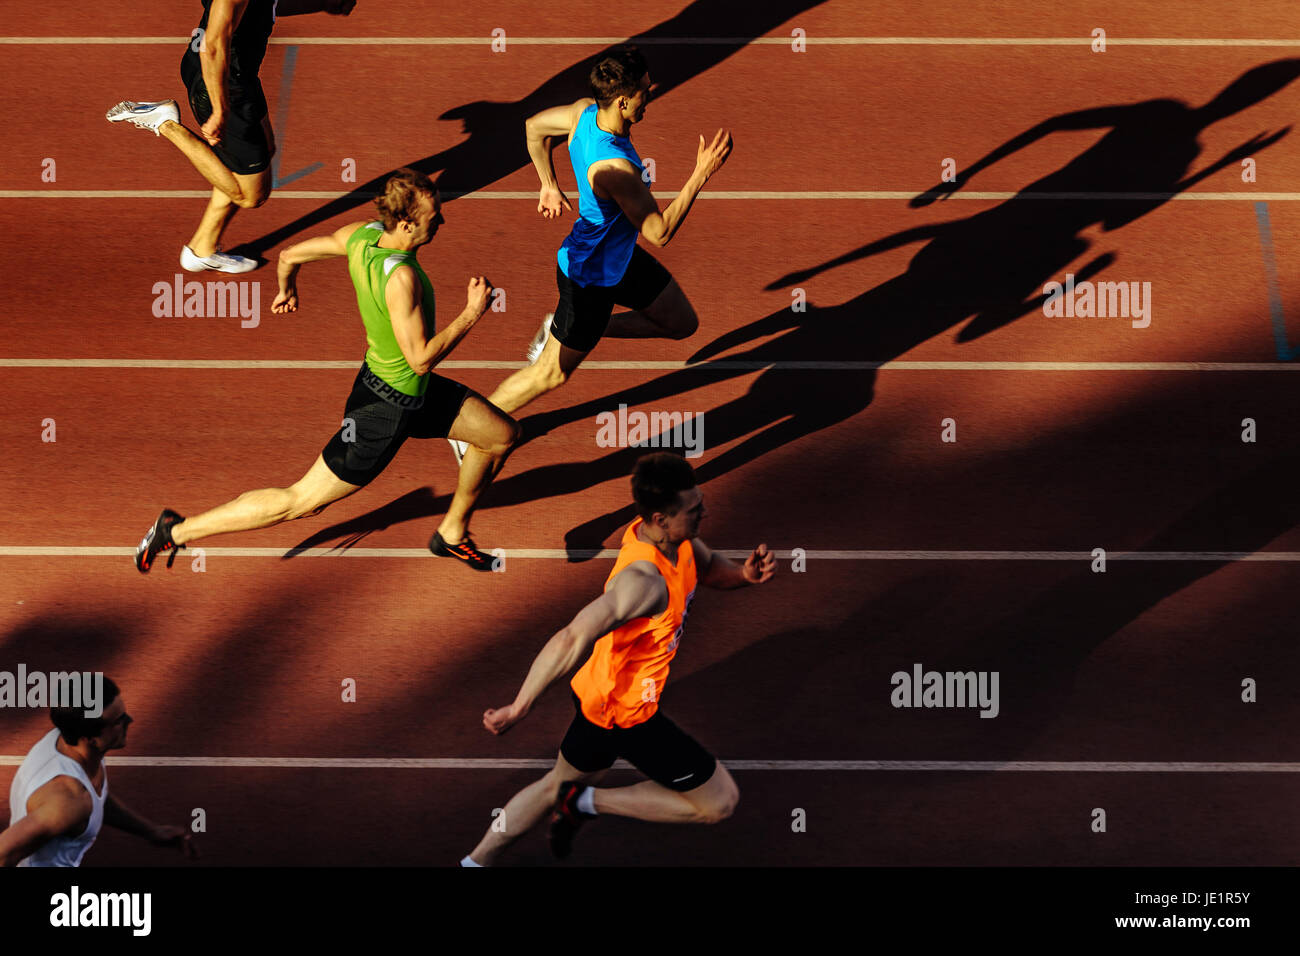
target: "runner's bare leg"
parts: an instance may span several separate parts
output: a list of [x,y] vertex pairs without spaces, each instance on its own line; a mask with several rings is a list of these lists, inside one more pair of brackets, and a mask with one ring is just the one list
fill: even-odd
[[313,515],[331,503],[354,493],[362,487],[341,480],[331,472],[321,455],[305,475],[291,487],[264,489],[246,492],[232,501],[173,525],[171,531],[172,540],[178,545],[213,535],[267,527],[292,519]]
[[447,512],[437,530],[448,544],[458,544],[464,539],[470,517],[479,497],[500,470],[519,438],[519,427],[510,417],[475,393],[471,393],[464,401],[447,437],[469,443],[460,468],[457,488]]

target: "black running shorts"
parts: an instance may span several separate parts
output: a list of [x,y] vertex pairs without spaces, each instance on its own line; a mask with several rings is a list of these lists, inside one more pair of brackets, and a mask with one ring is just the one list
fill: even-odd
[[672,281],[672,274],[638,244],[634,250],[626,272],[620,282],[613,286],[579,285],[571,280],[557,264],[556,275],[559,292],[552,333],[563,346],[582,352],[588,352],[595,347],[605,332],[615,305],[636,310],[649,306]]
[[[211,148],[220,160],[231,172],[242,175],[255,175],[270,168],[271,152],[262,123],[268,109],[260,82],[254,78],[251,86],[232,86],[228,92],[231,100],[220,142]],[[181,62],[181,76],[188,92],[189,101],[194,118],[201,125],[209,119],[212,113],[212,105],[204,82],[198,54],[187,51]]]
[[693,738],[678,727],[659,709],[647,721],[629,728],[603,728],[589,721],[582,712],[575,694],[573,698],[577,712],[561,744],[560,751],[565,760],[577,770],[587,773],[608,769],[621,756],[647,777],[674,791],[685,792],[703,785],[713,776],[717,760]]
[[398,395],[387,389],[390,398],[383,397],[376,389],[385,389],[384,384],[363,364],[345,405],[344,420],[339,430],[321,452],[325,463],[340,480],[359,486],[365,486],[385,469],[407,438],[445,438],[458,415],[462,404],[472,392],[466,386],[430,372],[428,387],[417,407],[405,407],[397,402],[410,398]]

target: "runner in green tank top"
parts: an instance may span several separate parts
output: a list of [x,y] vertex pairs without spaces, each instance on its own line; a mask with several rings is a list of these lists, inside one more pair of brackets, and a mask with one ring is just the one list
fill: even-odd
[[377,202],[380,221],[351,223],[333,233],[296,244],[280,254],[279,291],[271,307],[275,314],[297,311],[297,273],[302,263],[345,255],[367,337],[368,350],[345,406],[342,426],[304,477],[291,487],[246,492],[232,501],[190,519],[165,509],[136,550],[136,568],[147,573],[156,555],[210,535],[267,527],[290,519],[309,516],[358,490],[382,472],[406,438],[444,438],[467,443],[455,495],[429,546],[435,555],[457,559],[477,570],[491,570],[495,558],[479,550],[468,535],[468,522],[479,497],[498,472],[519,438],[518,423],[472,390],[432,372],[488,310],[492,286],[482,275],[470,279],[465,310],[442,331],[436,332],[434,288],[415,257],[418,249],[432,240],[443,220],[437,188],[420,172],[404,168],[391,177]]

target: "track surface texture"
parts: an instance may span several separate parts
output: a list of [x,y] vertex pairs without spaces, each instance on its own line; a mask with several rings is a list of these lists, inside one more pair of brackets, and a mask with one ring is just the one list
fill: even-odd
[[[649,0],[611,19],[603,2],[447,4],[360,0],[350,17],[282,17],[261,70],[279,147],[273,198],[235,217],[227,245],[271,262],[239,280],[257,316],[160,317],[155,304],[204,205],[205,183],[168,142],[103,121],[113,102],[175,97],[193,128],[176,68],[199,4],[159,0],[143,22],[124,7],[93,19],[63,3],[34,6],[6,24],[0,79],[35,98],[0,127],[0,261],[5,262],[0,431],[8,465],[0,475],[0,671],[104,671],[120,683],[134,720],[127,748],[108,757],[114,793],[160,822],[186,823],[203,808],[202,865],[450,864],[469,851],[505,801],[552,760],[572,710],[561,686],[503,738],[481,728],[483,710],[508,703],[542,644],[601,589],[630,513],[627,475],[642,449],[601,447],[596,416],[615,410],[701,414],[705,541],[733,555],[765,542],[780,556],[778,575],[760,588],[697,595],[663,708],[733,769],[742,797],[732,818],[708,828],[602,818],[583,832],[567,865],[1294,865],[1300,862],[1300,709],[1293,604],[1300,568],[1300,281],[1293,264],[1300,245],[1300,36],[1292,2],[912,2]],[[661,258],[692,300],[702,324],[689,340],[604,340],[570,382],[522,412],[526,436],[473,518],[475,540],[505,553],[503,573],[474,575],[423,550],[455,488],[455,464],[444,442],[410,442],[372,485],[311,519],[205,541],[141,577],[130,552],[163,505],[194,514],[247,490],[295,482],[336,428],[366,342],[342,261],[306,264],[296,314],[272,315],[275,255],[288,245],[369,216],[368,192],[404,164],[439,179],[447,224],[420,256],[437,290],[439,328],[461,309],[467,277],[484,272],[506,295],[439,370],[486,395],[510,371],[554,298],[554,253],[573,219],[542,220],[522,129],[527,115],[581,96],[590,57],[623,37],[642,44],[660,92],[632,134],[663,206],[691,172],[698,135],[728,126],[737,145]],[[914,668],[997,674],[998,707],[895,707],[894,674]],[[1044,286],[1067,278],[1141,290],[1146,316],[1052,316]],[[44,710],[0,710],[0,823],[17,763],[49,725]],[[178,856],[106,828],[84,865],[176,865]],[[503,863],[553,864],[540,831],[516,843]],[[555,151],[562,186],[577,201],[566,148]]]

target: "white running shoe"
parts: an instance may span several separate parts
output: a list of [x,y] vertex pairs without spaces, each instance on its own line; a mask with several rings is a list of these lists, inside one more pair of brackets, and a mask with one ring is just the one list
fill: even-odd
[[458,466],[462,464],[464,456],[469,446],[467,442],[455,440],[448,438],[447,440],[450,444],[457,461]]
[[539,359],[551,337],[551,331],[554,319],[554,313],[548,313],[545,318],[538,332],[528,346],[526,356],[529,365],[535,364]]
[[154,131],[159,136],[161,125],[168,120],[179,123],[180,116],[176,100],[169,100],[154,102],[141,102],[125,101],[119,103],[106,112],[106,118],[111,122],[127,121],[138,127]]
[[209,270],[235,274],[248,272],[258,268],[258,260],[247,257],[225,253],[218,248],[213,254],[207,257],[198,257],[187,244],[180,255],[180,263],[186,271],[197,272]]

